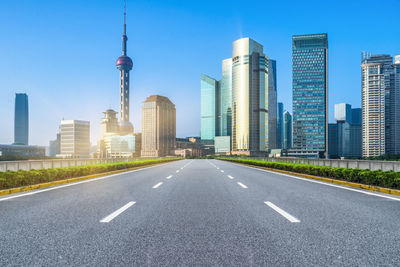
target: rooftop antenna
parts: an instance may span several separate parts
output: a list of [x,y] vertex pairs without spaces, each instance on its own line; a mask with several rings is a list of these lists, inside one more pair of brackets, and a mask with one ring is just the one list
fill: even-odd
[[127,54],[127,39],[128,39],[126,35],[126,0],[124,0],[124,25],[123,42],[123,55],[126,56]]

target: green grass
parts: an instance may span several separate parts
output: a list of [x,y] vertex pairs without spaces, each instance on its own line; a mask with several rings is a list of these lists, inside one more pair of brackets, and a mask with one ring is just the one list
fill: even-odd
[[78,166],[61,168],[41,169],[26,171],[22,170],[16,171],[12,171],[0,172],[0,189],[8,189],[12,188],[31,185],[48,182],[65,179],[95,174],[103,173],[111,171],[120,170],[136,167],[140,167],[160,163],[178,160],[180,158],[168,158],[164,159],[142,160],[128,162],[124,162],[100,164]]
[[258,160],[241,159],[231,158],[218,158],[223,160],[251,165],[258,166],[287,171],[324,177],[370,185],[384,187],[394,189],[400,189],[400,172],[388,171],[357,169],[340,168],[323,166],[309,165],[305,164],[289,163],[273,162]]

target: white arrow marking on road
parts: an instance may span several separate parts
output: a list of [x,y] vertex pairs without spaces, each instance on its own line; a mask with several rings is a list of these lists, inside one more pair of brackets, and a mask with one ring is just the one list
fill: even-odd
[[234,179],[234,177],[230,175],[227,176],[231,179]]
[[170,176],[166,177],[166,179],[170,179],[172,176],[173,175],[168,175]]
[[119,209],[109,215],[101,220],[99,221],[102,223],[108,223],[120,214],[136,203],[137,202],[131,201]]
[[152,188],[155,189],[159,187],[159,186],[163,184],[164,183],[160,182],[159,183],[153,186]]
[[300,220],[291,215],[285,211],[281,209],[272,203],[268,201],[265,201],[264,203],[273,209],[284,217],[288,220],[293,223],[299,223],[300,221]]
[[249,188],[247,186],[239,182],[237,184],[241,186],[243,188]]

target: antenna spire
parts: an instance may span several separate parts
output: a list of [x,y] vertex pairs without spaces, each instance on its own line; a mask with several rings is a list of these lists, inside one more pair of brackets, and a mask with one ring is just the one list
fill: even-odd
[[128,40],[126,33],[126,0],[124,0],[124,31],[122,39],[123,41],[123,55],[126,56],[127,56],[127,38]]

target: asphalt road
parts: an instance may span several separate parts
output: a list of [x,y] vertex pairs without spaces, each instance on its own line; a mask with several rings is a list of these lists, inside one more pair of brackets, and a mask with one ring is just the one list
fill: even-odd
[[265,171],[231,163],[214,160],[184,160],[108,177],[14,195],[10,195],[0,198],[0,266],[104,266],[125,265],[132,266],[233,265],[258,266],[400,266],[400,199],[392,196],[338,186]]

